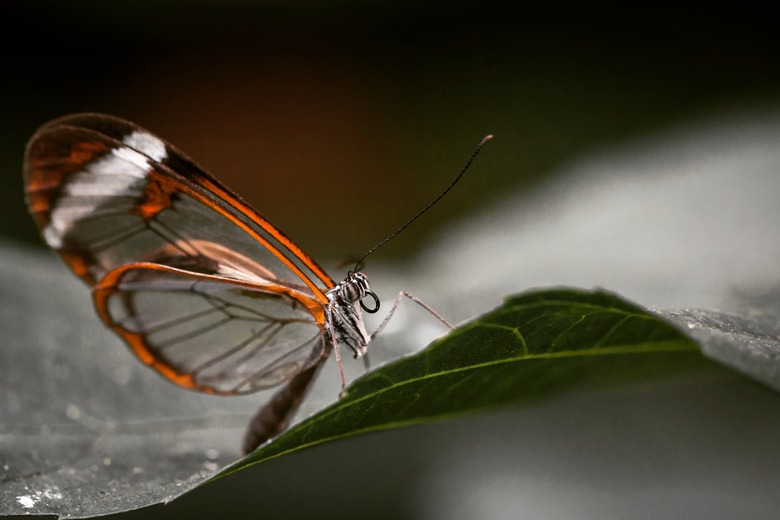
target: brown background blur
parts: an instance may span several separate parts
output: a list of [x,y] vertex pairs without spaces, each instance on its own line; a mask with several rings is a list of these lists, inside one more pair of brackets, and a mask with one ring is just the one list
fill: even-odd
[[21,167],[24,143],[39,125],[54,117],[81,111],[105,112],[133,120],[173,143],[244,197],[329,269],[339,260],[361,254],[422,207],[450,182],[483,134],[497,135],[466,180],[432,213],[382,251],[382,261],[412,253],[453,216],[490,203],[510,188],[525,188],[576,155],[610,143],[676,125],[706,113],[769,106],[780,103],[780,72],[768,22],[757,16],[667,13],[531,12],[510,13],[506,7],[459,2],[335,2],[326,7],[314,2],[74,2],[24,8],[4,15],[0,134],[0,236],[40,244],[23,205]]

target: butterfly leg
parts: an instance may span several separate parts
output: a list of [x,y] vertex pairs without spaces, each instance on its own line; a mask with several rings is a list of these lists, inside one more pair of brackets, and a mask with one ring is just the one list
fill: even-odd
[[328,315],[328,319],[326,319],[325,324],[329,336],[330,336],[337,364],[339,368],[341,379],[341,387],[338,398],[342,399],[346,386],[346,379],[340,354],[338,343],[336,339],[337,337],[333,325],[333,321],[330,315],[331,311],[329,306],[326,311]]
[[341,388],[338,397],[340,399],[342,398],[346,387],[346,379],[339,351],[338,344],[334,343],[334,349],[336,361],[338,365],[340,373],[341,379]]
[[432,308],[416,297],[405,291],[400,291],[397,296],[390,310],[387,315],[375,331],[371,335],[371,340],[373,340],[377,335],[381,333],[394,314],[399,304],[404,296],[414,302],[427,311],[435,317],[450,329],[455,327],[451,324]]

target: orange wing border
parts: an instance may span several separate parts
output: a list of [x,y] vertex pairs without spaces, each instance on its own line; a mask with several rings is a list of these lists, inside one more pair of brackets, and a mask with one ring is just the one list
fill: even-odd
[[[39,225],[49,217],[43,211],[52,211],[42,197],[30,195],[31,187],[53,189],[62,179],[45,180],[39,175],[33,180],[36,165],[30,154],[35,142],[63,128],[70,128],[96,136],[95,145],[84,151],[83,157],[73,158],[85,163],[106,150],[100,145],[100,141],[107,140],[117,147],[128,147],[143,155],[155,169],[149,172],[149,183],[158,188],[146,194],[147,198],[142,205],[142,216],[150,217],[165,208],[171,194],[180,191],[185,193],[238,226],[270,251],[304,282],[313,292],[322,305],[328,302],[323,290],[282,250],[257,233],[226,207],[230,208],[267,233],[317,277],[327,290],[335,285],[333,279],[307,254],[280,230],[247,203],[237,194],[199,166],[195,161],[168,142],[136,124],[116,117],[93,113],[81,113],[62,117],[51,121],[38,129],[28,144],[25,156],[29,203]],[[166,146],[166,156],[161,163],[143,151],[133,148],[123,139],[134,132],[141,132],[154,137]],[[90,283],[95,283],[84,276],[85,269],[82,261],[76,253],[63,251],[61,255],[75,273]]]
[[[237,287],[274,293],[302,304],[312,315],[321,331],[324,331],[325,310],[318,301],[295,289],[274,283],[263,284],[255,282],[236,280],[214,275],[196,273],[160,264],[145,262],[137,262],[123,265],[109,272],[92,290],[93,301],[98,315],[107,327],[122,338],[136,357],[142,362],[176,385],[189,390],[218,395],[237,395],[245,392],[225,392],[210,386],[199,385],[192,374],[179,372],[171,365],[163,361],[146,341],[145,334],[128,330],[113,320],[108,308],[109,297],[121,292],[120,285],[124,276],[130,271],[143,269],[186,276],[194,280],[217,282]],[[315,351],[309,365],[319,362],[321,353]]]

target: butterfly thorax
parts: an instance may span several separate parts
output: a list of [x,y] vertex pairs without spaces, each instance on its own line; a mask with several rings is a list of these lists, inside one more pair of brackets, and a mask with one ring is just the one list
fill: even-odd
[[[371,290],[366,276],[358,272],[350,272],[346,278],[326,293],[329,300],[327,311],[326,328],[335,344],[345,344],[351,348],[355,358],[362,357],[366,352],[366,348],[371,338],[366,331],[363,319],[362,310],[372,314],[379,309],[379,300],[375,293]],[[374,308],[367,307],[362,300],[369,296],[374,299],[375,304]]]

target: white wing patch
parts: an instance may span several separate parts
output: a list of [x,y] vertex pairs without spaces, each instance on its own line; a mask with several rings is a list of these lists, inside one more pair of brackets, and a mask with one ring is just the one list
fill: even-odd
[[[63,237],[76,223],[93,213],[99,208],[110,204],[108,200],[118,197],[141,198],[148,173],[151,168],[148,158],[134,149],[122,147],[113,150],[107,155],[87,164],[84,170],[70,175],[63,188],[61,196],[51,211],[49,224],[43,231],[44,239],[50,247],[57,249],[62,247]],[[140,132],[135,132],[123,140],[126,142],[141,143],[140,147],[153,153],[158,157],[166,157],[164,143],[150,135]]]
[[127,146],[144,154],[156,161],[161,162],[167,157],[167,153],[165,143],[158,138],[146,132],[136,130],[124,138],[123,141]]

